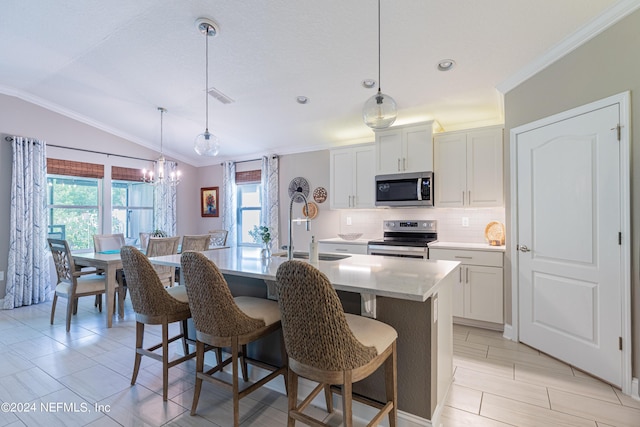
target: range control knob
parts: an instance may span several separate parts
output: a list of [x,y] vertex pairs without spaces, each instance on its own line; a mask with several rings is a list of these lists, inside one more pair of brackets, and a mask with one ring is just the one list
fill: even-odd
[[392,222],[387,222],[386,226],[391,228],[394,227],[394,223]]

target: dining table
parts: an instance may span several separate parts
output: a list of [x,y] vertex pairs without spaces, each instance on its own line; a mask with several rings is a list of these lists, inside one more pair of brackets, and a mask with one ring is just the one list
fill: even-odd
[[[113,324],[115,292],[118,286],[116,275],[117,270],[122,269],[123,265],[120,254],[120,250],[110,250],[99,252],[72,252],[74,262],[77,266],[86,267],[94,267],[97,269],[104,270],[105,278],[105,289],[107,312],[107,328],[111,328]],[[120,318],[124,318],[124,298],[120,296],[118,306],[118,314]],[[212,246],[209,250],[229,248],[227,246]]]
[[[74,262],[77,266],[86,267],[94,267],[97,269],[104,270],[105,280],[105,288],[107,315],[107,328],[111,328],[113,323],[115,290],[118,286],[116,275],[117,270],[122,269],[123,267],[119,249],[101,252],[72,252]],[[118,311],[120,319],[124,317],[124,306],[123,308],[122,298],[118,305]]]

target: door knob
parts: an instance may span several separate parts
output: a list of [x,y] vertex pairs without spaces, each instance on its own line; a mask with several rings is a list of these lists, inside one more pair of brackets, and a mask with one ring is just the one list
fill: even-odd
[[525,245],[518,245],[517,248],[519,250],[522,252],[530,252],[530,249]]

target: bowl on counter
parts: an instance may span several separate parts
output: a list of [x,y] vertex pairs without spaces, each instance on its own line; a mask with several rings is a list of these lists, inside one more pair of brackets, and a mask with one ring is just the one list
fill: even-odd
[[347,233],[345,234],[338,234],[338,235],[341,239],[351,241],[359,239],[361,236],[362,238],[363,233]]

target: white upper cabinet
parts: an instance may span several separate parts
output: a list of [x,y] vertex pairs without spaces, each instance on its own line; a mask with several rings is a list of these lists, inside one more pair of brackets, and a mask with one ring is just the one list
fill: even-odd
[[375,208],[375,152],[373,144],[364,144],[355,146],[330,150],[330,191],[329,196],[331,209],[354,208]]
[[471,130],[442,133],[434,136],[434,174],[436,207],[487,207],[502,206],[504,202],[503,193],[503,130],[501,126],[497,126]]
[[435,122],[430,121],[415,124],[393,127],[375,132],[376,136],[376,174],[387,174],[405,172],[420,172],[433,170],[433,148],[432,141]]

